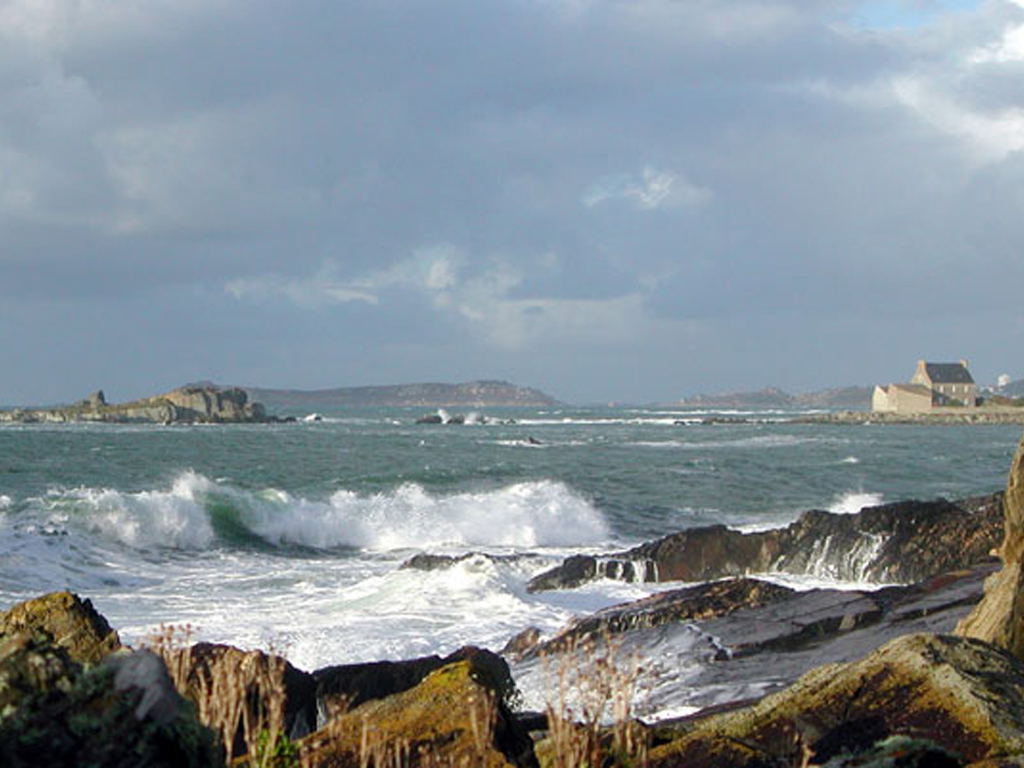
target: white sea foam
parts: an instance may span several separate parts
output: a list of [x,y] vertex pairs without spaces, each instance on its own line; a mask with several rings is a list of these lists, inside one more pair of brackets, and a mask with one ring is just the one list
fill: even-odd
[[839,514],[855,514],[865,507],[876,506],[883,503],[883,496],[879,493],[872,493],[861,491],[851,491],[838,496],[830,506],[829,511]]
[[860,459],[854,456],[849,456],[842,459],[840,463],[845,464],[860,464]]
[[178,477],[170,490],[129,493],[106,489],[77,489],[52,493],[46,500],[50,518],[136,548],[206,549],[218,542],[218,518],[227,515],[229,529],[239,527],[273,545],[296,545],[324,549],[343,547],[381,551],[451,546],[536,547],[587,546],[609,541],[610,529],[600,512],[588,501],[560,482],[546,481],[524,482],[489,491],[440,495],[410,483],[384,493],[362,495],[343,489],[325,500],[305,499],[274,488],[254,494],[211,481],[191,471]]
[[0,494],[0,511],[10,508],[13,504],[13,501],[10,496],[4,494]]
[[93,532],[137,548],[164,547],[184,549],[205,548],[213,541],[214,533],[200,497],[214,485],[204,477],[190,471],[178,476],[170,491],[147,491],[136,493],[126,493],[108,489],[80,489],[51,493],[47,498],[47,506],[69,523],[80,525]]
[[433,495],[417,484],[407,484],[387,493],[364,496],[345,490],[336,492],[327,503],[283,497],[273,505],[255,505],[242,516],[246,524],[266,541],[324,548],[346,546],[377,550],[388,550],[450,545],[528,547],[600,544],[610,538],[608,525],[594,506],[560,482],[541,481],[519,483],[489,492]]

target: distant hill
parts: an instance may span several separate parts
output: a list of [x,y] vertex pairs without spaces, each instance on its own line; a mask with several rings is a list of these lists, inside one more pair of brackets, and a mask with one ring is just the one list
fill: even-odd
[[243,387],[251,399],[261,403],[269,409],[304,408],[312,410],[334,407],[385,406],[400,407],[481,407],[522,406],[545,407],[559,404],[557,400],[537,389],[519,386],[502,381],[476,381],[462,384],[422,383],[399,385],[348,387],[315,390],[273,389],[254,387]]
[[774,387],[769,387],[758,391],[711,395],[699,394],[687,397],[679,401],[679,405],[690,407],[717,408],[772,409],[796,408],[801,409],[824,409],[831,408],[857,410],[870,409],[873,388],[869,386],[849,386],[793,395]]

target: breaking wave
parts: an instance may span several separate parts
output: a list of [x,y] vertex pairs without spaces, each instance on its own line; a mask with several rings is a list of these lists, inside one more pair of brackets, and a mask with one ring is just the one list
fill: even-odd
[[294,546],[318,549],[357,549],[382,551],[447,546],[542,547],[597,544],[609,540],[609,527],[600,512],[587,500],[562,483],[551,481],[521,482],[490,491],[435,494],[416,484],[405,484],[386,493],[363,495],[343,489],[323,500],[301,498],[276,489],[253,492],[234,488],[189,471],[176,479],[169,490],[129,493],[107,489],[81,489],[53,492],[42,500],[48,523],[79,529],[137,548],[205,549],[216,546]]

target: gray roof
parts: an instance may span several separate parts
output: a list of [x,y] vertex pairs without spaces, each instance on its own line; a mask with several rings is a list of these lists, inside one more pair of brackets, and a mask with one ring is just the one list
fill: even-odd
[[939,384],[971,384],[975,383],[967,368],[962,363],[926,363],[925,366],[927,374],[932,383]]

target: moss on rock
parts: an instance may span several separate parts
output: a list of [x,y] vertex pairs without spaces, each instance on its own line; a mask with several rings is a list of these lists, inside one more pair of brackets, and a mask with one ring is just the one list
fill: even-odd
[[7,768],[99,766],[106,768],[135,768],[139,766],[186,768],[216,768],[224,764],[212,733],[196,720],[193,707],[176,695],[161,661],[151,654],[122,652],[95,666],[83,669],[43,633],[18,633],[4,642],[1,653],[7,653],[0,662],[3,674],[20,684],[16,700],[9,701],[0,724],[0,764]]
[[48,594],[17,604],[5,613],[0,614],[0,636],[7,636],[23,630],[42,630],[51,636],[55,645],[66,650],[71,659],[84,664],[95,664],[110,653],[122,647],[117,634],[102,615],[98,613],[88,599],[83,600],[73,593],[62,591]]
[[502,701],[491,674],[479,668],[470,659],[445,666],[429,674],[415,688],[378,700],[370,701],[338,717],[300,743],[303,759],[313,766],[355,766],[369,762],[377,764],[427,765],[531,766],[536,764],[530,739],[520,728]]
[[751,766],[792,762],[799,765],[802,751],[809,750],[818,764],[840,754],[869,749],[877,742],[895,734],[927,738],[939,747],[970,762],[1005,756],[1024,756],[1024,665],[985,642],[962,638],[921,634],[900,637],[859,662],[817,668],[783,691],[766,698],[750,708],[701,720],[684,736],[651,752],[651,763],[656,766]]

